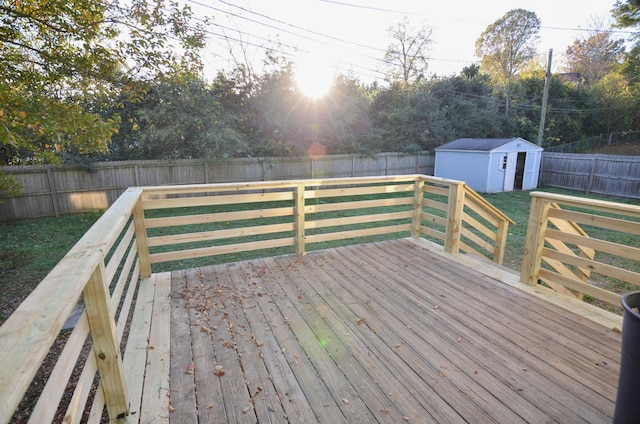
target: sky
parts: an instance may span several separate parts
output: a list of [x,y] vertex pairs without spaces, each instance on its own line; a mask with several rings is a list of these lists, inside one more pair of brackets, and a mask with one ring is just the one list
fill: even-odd
[[[593,19],[603,19],[608,23],[616,0],[593,0],[585,1],[563,0],[486,0],[446,0],[437,2],[426,0],[183,0],[200,17],[209,16],[213,21],[207,26],[209,41],[202,57],[206,68],[205,75],[214,75],[218,69],[230,70],[235,61],[249,61],[260,74],[266,47],[273,47],[277,53],[294,62],[298,79],[319,87],[330,83],[337,73],[351,74],[365,83],[384,80],[382,58],[391,41],[387,30],[407,17],[412,25],[418,26],[423,23],[432,29],[433,44],[428,53],[430,59],[427,74],[444,76],[459,73],[463,67],[478,61],[474,54],[476,40],[487,27],[510,10],[520,8],[535,12],[541,21],[540,41],[538,47],[541,63],[546,63],[549,49],[553,49],[554,58],[552,62],[554,72],[561,70],[563,53],[573,40],[586,34],[583,30],[591,27]],[[240,43],[234,40],[243,40],[245,51],[239,48]],[[623,38],[628,34],[621,32],[619,37]],[[228,43],[223,36],[233,39]]]

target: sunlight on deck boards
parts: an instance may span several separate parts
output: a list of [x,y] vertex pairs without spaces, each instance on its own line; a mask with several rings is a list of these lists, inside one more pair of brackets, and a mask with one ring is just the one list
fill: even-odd
[[[530,422],[612,422],[620,357],[620,334],[523,291],[500,282],[408,240],[397,240],[311,252],[304,257],[282,256],[173,272],[171,276],[170,347],[171,353],[169,405],[159,404],[156,415],[175,423],[256,422],[328,423],[377,422],[488,422],[507,423]],[[152,417],[143,400],[142,415]]]

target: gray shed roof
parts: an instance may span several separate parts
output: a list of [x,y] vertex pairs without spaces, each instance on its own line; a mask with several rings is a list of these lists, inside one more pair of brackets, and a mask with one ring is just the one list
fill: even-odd
[[435,150],[459,150],[482,151],[490,151],[509,143],[517,139],[525,140],[518,137],[512,137],[510,138],[461,138],[437,147]]

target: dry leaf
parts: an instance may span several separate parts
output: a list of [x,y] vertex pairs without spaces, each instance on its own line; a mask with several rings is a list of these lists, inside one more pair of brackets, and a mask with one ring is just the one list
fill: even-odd
[[263,343],[257,340],[255,342],[256,346],[260,347],[261,345],[262,347]]
[[461,336],[459,336],[457,340],[459,342],[463,341],[462,340]]
[[168,411],[170,412],[172,412],[176,409],[170,405],[168,405]]
[[345,404],[349,404],[350,403],[348,399],[342,399],[343,403]]
[[390,410],[388,409],[390,408],[383,408],[385,409],[381,409],[380,412],[384,414],[388,414]]
[[357,320],[357,324],[360,325],[364,323],[365,319],[366,318],[360,318]]
[[443,372],[439,372],[439,376],[442,377],[446,376],[445,375]]
[[436,305],[432,308],[435,309],[439,309],[439,307],[440,306]]
[[185,372],[185,374],[194,374],[195,366],[196,365],[192,362],[187,368]]
[[243,413],[245,413],[245,414],[249,412],[253,409],[253,405],[251,404],[250,404],[248,406],[243,409]]
[[393,347],[397,348],[401,347],[401,344],[397,344]]
[[410,420],[409,417],[405,416],[403,416],[403,420],[407,422]]
[[220,377],[225,375],[225,370],[224,372],[223,366],[220,365],[216,365],[214,369],[214,373],[215,375]]
[[201,327],[200,331],[203,332],[210,333],[211,331],[210,329],[204,326],[202,327]]

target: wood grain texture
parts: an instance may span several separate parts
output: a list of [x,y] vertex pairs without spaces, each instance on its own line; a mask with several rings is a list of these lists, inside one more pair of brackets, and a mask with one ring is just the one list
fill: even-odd
[[[309,252],[304,256],[289,255],[214,266],[173,274],[172,364],[172,405],[177,409],[169,415],[172,422],[184,422],[178,411],[196,411],[214,422],[317,422],[338,423],[361,422],[577,422],[606,423],[612,420],[620,358],[620,334],[533,295],[489,277],[485,272],[494,268],[487,260],[476,266],[466,266],[408,240],[398,240]],[[215,375],[216,364],[224,367],[224,375]],[[193,361],[194,375],[184,373]]]

